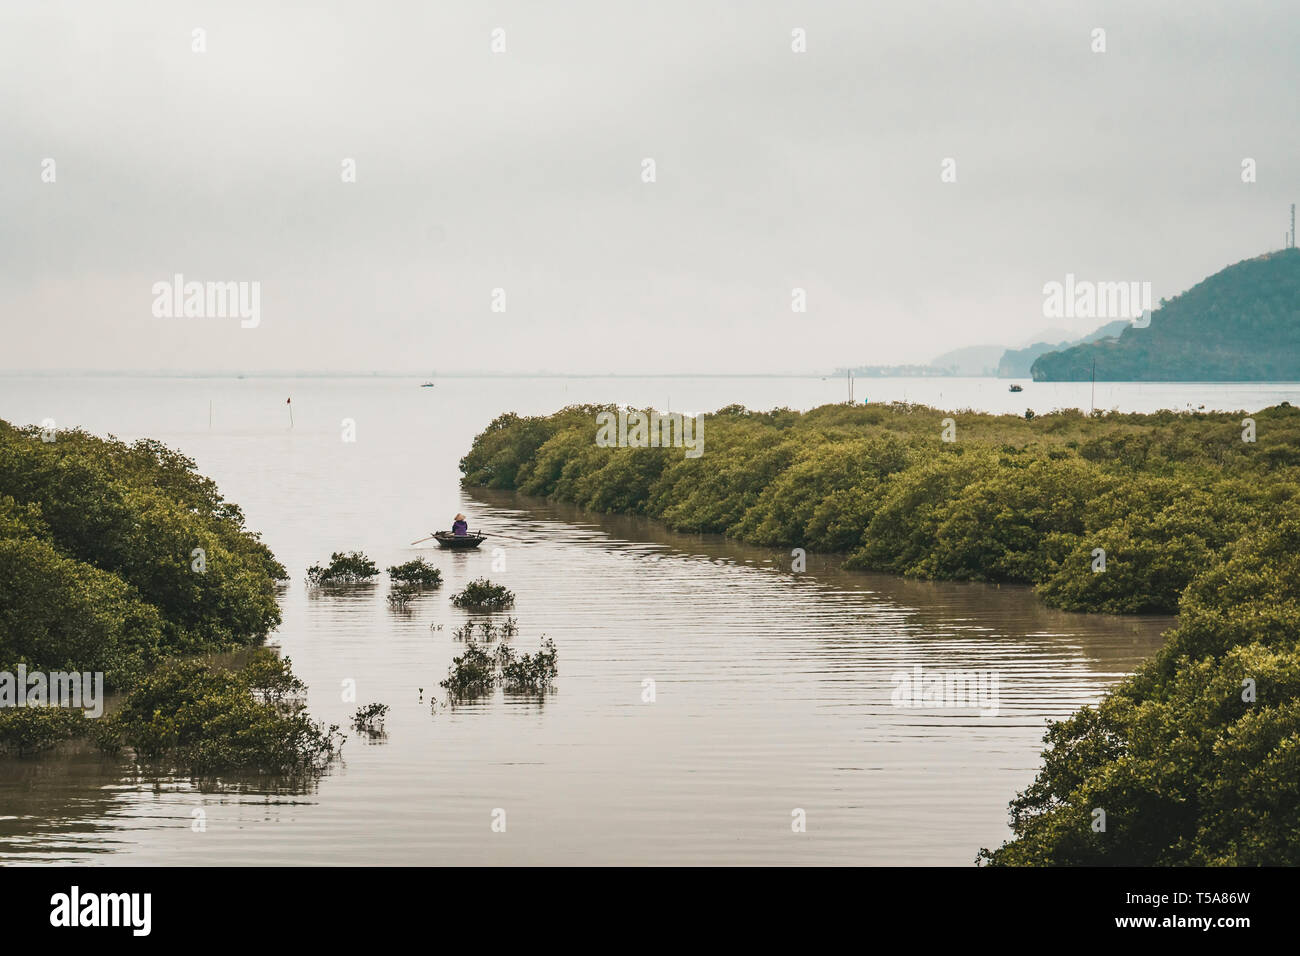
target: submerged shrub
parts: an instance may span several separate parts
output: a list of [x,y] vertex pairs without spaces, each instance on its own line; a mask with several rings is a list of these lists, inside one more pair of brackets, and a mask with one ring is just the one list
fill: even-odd
[[440,686],[447,690],[452,699],[470,699],[491,692],[495,686],[497,678],[494,658],[487,650],[470,639],[463,653],[453,659],[447,678],[440,682]]
[[360,733],[376,736],[383,733],[385,717],[390,709],[388,705],[376,702],[367,705],[358,709],[353,716],[351,723],[353,729]]
[[387,597],[389,605],[396,608],[404,608],[423,591],[440,587],[442,582],[441,571],[420,556],[412,560],[399,565],[388,567],[387,572],[393,584]]
[[441,571],[422,557],[418,557],[410,561],[388,568],[387,572],[393,583],[410,585],[420,588],[438,588],[442,582]]
[[481,620],[476,625],[474,621],[468,621],[459,628],[453,629],[453,635],[458,641],[472,640],[477,629],[481,642],[490,643],[500,639],[507,639],[518,634],[518,625],[515,618],[511,617],[504,622],[497,624],[489,620]]
[[498,686],[510,692],[540,692],[549,688],[558,674],[556,649],[553,641],[545,637],[539,650],[532,654],[518,654],[507,643],[500,643],[491,653],[487,648],[469,637],[463,654],[453,658],[447,678],[440,683],[453,701],[474,698],[491,692]]
[[306,574],[308,584],[315,586],[323,585],[356,583],[367,581],[380,573],[376,564],[360,552],[347,553],[333,552],[329,564],[323,567],[319,564],[309,567]]
[[133,748],[138,758],[169,763],[196,774],[225,770],[243,770],[290,775],[320,771],[333,758],[342,742],[337,727],[311,722],[305,710],[305,685],[292,674],[290,659],[281,659],[270,649],[258,649],[242,669],[229,669],[207,661],[175,661],[166,663],[140,681],[117,712],[107,719],[123,743]]
[[24,756],[48,750],[63,742],[87,735],[90,721],[81,710],[52,706],[29,707],[0,709],[0,755]]
[[500,670],[500,682],[502,687],[508,691],[540,692],[550,687],[558,673],[557,664],[557,652],[553,641],[544,638],[540,649],[533,654],[521,654],[517,656],[509,644],[500,644],[496,651],[497,664]]
[[425,590],[418,585],[410,584],[397,584],[391,587],[386,599],[391,608],[405,609],[411,601]]
[[452,596],[451,601],[454,606],[464,609],[486,611],[492,611],[504,609],[513,605],[516,596],[504,586],[492,583],[486,578],[472,580],[460,591]]

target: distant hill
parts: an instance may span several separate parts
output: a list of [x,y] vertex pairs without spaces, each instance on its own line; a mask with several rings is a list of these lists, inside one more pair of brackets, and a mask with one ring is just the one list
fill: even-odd
[[1045,354],[1056,351],[1063,351],[1075,345],[1094,342],[1104,338],[1117,336],[1132,324],[1128,320],[1118,319],[1103,326],[1081,338],[1054,343],[1038,342],[1021,349],[1009,349],[1002,356],[997,368],[997,376],[1005,378],[1027,378],[1031,376],[1031,369],[1036,359]]
[[1095,363],[1097,380],[1122,381],[1300,381],[1300,249],[1285,249],[1231,265],[1152,311],[1149,328],[1126,327],[1117,338],[1043,354],[1032,363],[1031,372],[1034,381],[1087,381]]
[[937,369],[947,370],[951,375],[980,377],[995,375],[998,363],[1006,347],[1001,345],[978,345],[961,348],[947,352],[933,359],[930,364]]

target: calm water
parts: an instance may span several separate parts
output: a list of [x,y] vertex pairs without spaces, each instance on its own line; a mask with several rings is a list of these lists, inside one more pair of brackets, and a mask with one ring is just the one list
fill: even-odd
[[[807,573],[790,574],[788,555],[502,495],[462,493],[456,463],[479,428],[501,411],[546,412],[569,402],[613,400],[693,411],[729,404],[805,407],[841,398],[844,383],[817,379],[451,379],[429,390],[395,379],[0,379],[0,417],[16,422],[54,421],[128,439],[150,435],[182,449],[238,503],[295,579],[283,595],[284,623],[273,638],[309,686],[313,717],[342,725],[360,702],[389,703],[386,740],[374,743],[350,735],[341,762],[306,792],[138,778],[119,761],[84,752],[40,760],[0,760],[0,861],[141,863],[812,863],[963,864],[1006,836],[1006,803],[1035,774],[1044,722],[1091,701],[1153,651],[1168,620],[1069,615],[1044,609],[1026,589],[914,582],[840,570],[812,555]],[[446,597],[466,581],[485,574],[515,590],[523,651],[550,635],[561,653],[557,690],[542,702],[504,697],[432,713],[429,699],[459,646],[449,631],[467,619]],[[384,584],[340,594],[311,594],[301,582],[305,567],[340,549],[363,549],[383,567],[423,552],[442,567],[447,584],[403,613],[387,608]],[[1004,410],[1089,404],[1089,385],[1034,386],[1008,397],[1005,381],[859,380],[858,395]],[[927,671],[996,671],[1001,681],[998,714],[893,708],[891,676],[919,664]],[[1256,408],[1298,395],[1294,386],[1097,386],[1097,406]],[[448,554],[411,548],[406,543],[446,524],[458,509],[498,537],[499,553]],[[358,703],[340,699],[344,680],[356,680]],[[795,808],[806,811],[807,833],[790,830]],[[356,443],[340,440],[345,417],[356,422]],[[491,831],[496,808],[506,811],[506,833]],[[197,808],[206,815],[206,833],[190,827]],[[642,700],[647,680],[654,681],[655,702]]]

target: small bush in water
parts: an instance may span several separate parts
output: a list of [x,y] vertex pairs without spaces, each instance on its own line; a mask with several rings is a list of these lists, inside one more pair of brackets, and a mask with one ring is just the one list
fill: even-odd
[[380,573],[376,564],[360,552],[341,553],[334,551],[327,566],[314,565],[307,570],[307,582],[311,585],[344,584],[366,581]]
[[500,644],[495,651],[500,674],[500,685],[508,691],[522,691],[539,692],[548,688],[553,682],[558,673],[557,664],[557,652],[553,641],[545,638],[537,653],[516,655],[508,644]]
[[358,709],[352,719],[352,726],[354,730],[371,735],[377,735],[383,732],[385,717],[389,710],[389,705],[375,702]]
[[403,609],[425,589],[413,584],[395,584],[390,590],[387,596],[387,601],[390,607]]
[[436,588],[441,586],[442,580],[440,569],[434,566],[421,556],[399,565],[388,567],[387,572],[391,580],[396,584],[412,585],[419,588]]
[[479,639],[487,644],[499,639],[507,639],[518,634],[518,627],[516,619],[509,618],[504,622],[498,625],[486,619],[477,623],[477,629],[474,621],[469,621],[452,632],[457,640],[468,640],[473,638],[476,628],[479,633]]
[[468,699],[490,692],[495,685],[497,679],[494,658],[481,646],[470,639],[463,654],[454,658],[447,678],[439,683],[453,699]]
[[447,677],[440,685],[447,690],[452,701],[470,699],[489,693],[498,685],[509,692],[528,692],[539,693],[549,688],[558,674],[556,647],[551,639],[544,639],[540,649],[532,654],[517,654],[509,645],[502,643],[492,653],[469,636],[464,654],[454,658]]
[[500,610],[512,606],[516,596],[504,586],[495,584],[484,578],[471,581],[459,592],[453,595],[451,599],[453,605],[459,608],[475,610]]

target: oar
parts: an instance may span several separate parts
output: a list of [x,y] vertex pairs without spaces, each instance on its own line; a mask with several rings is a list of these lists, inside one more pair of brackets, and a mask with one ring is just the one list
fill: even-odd
[[435,533],[425,537],[417,540],[410,543],[411,546],[421,543],[435,537]]

